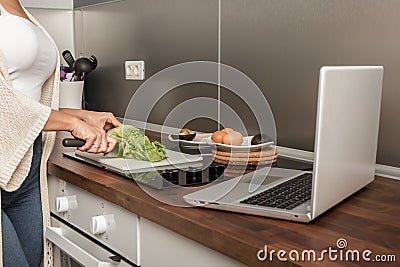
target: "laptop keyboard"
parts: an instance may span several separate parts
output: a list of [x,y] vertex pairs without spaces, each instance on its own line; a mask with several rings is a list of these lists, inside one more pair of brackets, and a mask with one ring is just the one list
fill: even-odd
[[241,203],[268,207],[273,207],[290,210],[311,199],[312,179],[312,173],[305,173],[269,189],[251,197],[241,201]]

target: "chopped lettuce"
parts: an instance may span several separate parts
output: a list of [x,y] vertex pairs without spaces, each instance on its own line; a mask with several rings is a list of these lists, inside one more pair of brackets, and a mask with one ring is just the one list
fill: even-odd
[[113,137],[118,140],[118,155],[123,158],[130,159],[145,160],[153,162],[159,161],[165,159],[166,157],[165,147],[160,143],[156,141],[152,142],[149,139],[145,134],[138,129],[132,126],[124,125],[110,130],[108,133],[109,136]]

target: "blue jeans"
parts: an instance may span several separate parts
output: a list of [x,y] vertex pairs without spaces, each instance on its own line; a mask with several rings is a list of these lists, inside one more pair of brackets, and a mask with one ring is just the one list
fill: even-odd
[[4,267],[14,266],[23,267],[27,266],[34,267],[39,266],[43,251],[43,228],[39,176],[42,148],[41,133],[34,142],[32,164],[28,175],[19,189],[13,192],[7,192],[1,189],[1,212],[2,234],[3,256],[3,263]]

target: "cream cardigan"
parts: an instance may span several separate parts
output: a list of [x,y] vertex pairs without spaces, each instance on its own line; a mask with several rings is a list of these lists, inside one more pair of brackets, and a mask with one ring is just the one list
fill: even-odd
[[[3,53],[0,51],[0,146],[0,187],[4,190],[9,191],[13,191],[19,188],[29,171],[33,154],[33,145],[34,141],[44,127],[50,115],[51,109],[58,109],[59,95],[59,71],[60,60],[58,55],[57,60],[57,64],[54,73],[43,85],[40,103],[35,102],[12,88],[11,82]],[[40,178],[44,233],[50,224],[49,204],[47,182],[47,162],[54,145],[55,139],[55,132],[43,132],[43,146],[40,169]],[[44,255],[43,262],[44,266],[53,266],[53,261],[52,244],[44,237]],[[51,38],[43,28],[32,16],[26,9],[25,11],[31,21],[40,28]],[[0,219],[0,253],[2,253],[1,221]],[[0,267],[3,267],[2,254],[0,260]],[[56,54],[59,55],[58,49]]]

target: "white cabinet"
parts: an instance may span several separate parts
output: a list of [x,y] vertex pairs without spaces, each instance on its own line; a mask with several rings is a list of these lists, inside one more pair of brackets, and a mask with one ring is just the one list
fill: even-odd
[[[77,228],[88,236],[119,254],[135,264],[140,265],[139,256],[139,218],[137,215],[82,189],[53,176],[48,176],[50,210],[67,224]],[[70,228],[60,229],[66,233],[71,233]],[[62,207],[62,212],[58,208]],[[74,237],[79,235],[73,235]]]
[[[49,175],[48,179],[50,208],[51,212],[55,214],[62,223],[57,223],[53,220],[52,229],[48,229],[48,234],[53,234],[54,240],[60,240],[67,245],[64,249],[74,251],[79,255],[86,251],[88,255],[94,255],[95,260],[87,256],[81,262],[88,260],[94,261],[108,259],[110,255],[110,250],[103,253],[101,247],[96,247],[72,228],[76,227],[95,242],[99,242],[138,266],[149,267],[188,267],[196,267],[213,266],[224,267],[247,266],[235,260],[192,240],[141,217],[82,189],[53,176]],[[126,264],[122,262],[114,266],[122,267]],[[58,236],[55,226],[63,236]],[[78,246],[69,245],[72,242]]]
[[33,8],[62,9],[72,9],[73,7],[73,0],[24,0],[20,0],[21,3],[24,7],[29,8]]
[[247,266],[239,262],[220,253],[178,234],[152,222],[140,216],[140,236],[141,266],[144,267],[156,267],[160,266],[167,267],[188,267],[186,266],[194,267],[215,266],[224,267]]

